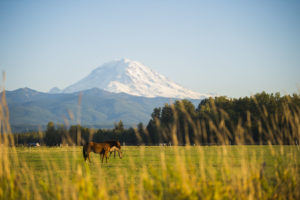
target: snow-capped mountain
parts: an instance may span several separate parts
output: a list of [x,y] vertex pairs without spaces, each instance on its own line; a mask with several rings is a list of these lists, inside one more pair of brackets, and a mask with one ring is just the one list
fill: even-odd
[[129,94],[138,96],[151,97],[162,97],[179,98],[202,99],[212,95],[198,93],[185,88],[168,79],[164,76],[154,71],[137,61],[132,61],[128,59],[122,59],[106,63],[92,71],[89,75],[76,83],[64,89],[62,93],[71,93],[75,92],[89,89],[94,88],[98,88],[103,89],[110,92],[119,93],[123,92]]

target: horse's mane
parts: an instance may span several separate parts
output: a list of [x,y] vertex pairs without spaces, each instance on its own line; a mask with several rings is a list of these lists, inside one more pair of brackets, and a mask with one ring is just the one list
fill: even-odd
[[121,146],[119,141],[117,140],[107,140],[109,141],[105,141],[104,143],[108,143],[110,146],[111,147],[115,146],[116,147],[120,149],[121,149]]

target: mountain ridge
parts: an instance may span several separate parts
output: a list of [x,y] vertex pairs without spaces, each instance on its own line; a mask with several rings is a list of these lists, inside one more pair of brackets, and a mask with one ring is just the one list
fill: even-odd
[[[72,93],[65,93],[53,94],[36,91],[29,88],[22,88],[12,91],[5,91],[6,99],[10,114],[10,125],[13,127],[19,127],[18,131],[26,128],[44,126],[50,121],[59,124],[75,124],[79,123],[85,126],[102,126],[106,127],[111,126],[116,122],[122,120],[125,125],[130,126],[134,126],[141,122],[145,124],[149,122],[154,108],[161,107],[166,103],[170,103],[176,100],[175,98],[153,97],[145,97],[130,95],[123,93],[113,93],[96,88]],[[195,105],[199,104],[201,100],[191,100]]]

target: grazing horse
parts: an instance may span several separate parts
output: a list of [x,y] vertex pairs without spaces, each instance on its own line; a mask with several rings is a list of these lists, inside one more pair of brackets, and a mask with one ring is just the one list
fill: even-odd
[[108,152],[110,152],[111,147],[109,143],[101,143],[89,142],[83,146],[83,156],[86,162],[87,158],[91,163],[90,156],[90,152],[99,153],[100,155],[100,160],[102,154],[102,162],[103,164],[104,155],[106,158],[106,162],[107,164]]
[[121,159],[122,159],[122,155],[121,146],[119,141],[111,140],[113,141],[106,141],[103,143],[108,143],[110,146],[110,156],[114,151],[114,159],[116,156],[116,151],[117,151],[120,158]]

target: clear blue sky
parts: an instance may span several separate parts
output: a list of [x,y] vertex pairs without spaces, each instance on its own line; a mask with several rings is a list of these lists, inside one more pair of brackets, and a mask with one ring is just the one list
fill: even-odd
[[139,61],[172,80],[194,91],[206,93],[215,93],[232,97],[248,96],[261,91],[288,93],[298,92],[300,81],[300,1],[281,0],[233,1],[228,0],[220,1],[93,1],[26,1],[17,1],[1,0],[0,5],[0,69],[6,72],[6,79],[5,86],[8,91],[23,87],[29,87],[36,90],[47,91],[55,86],[64,88],[89,74],[92,70],[105,62],[124,57]]

